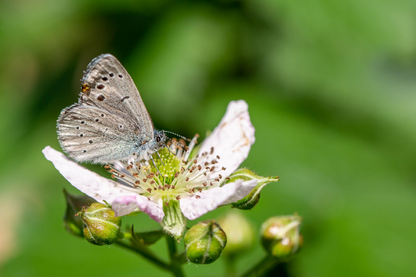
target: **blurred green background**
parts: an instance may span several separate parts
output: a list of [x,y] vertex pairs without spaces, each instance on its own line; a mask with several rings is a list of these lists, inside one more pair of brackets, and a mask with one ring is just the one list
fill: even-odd
[[[256,129],[256,141],[244,165],[261,175],[281,175],[281,181],[266,187],[256,208],[244,213],[258,229],[263,221],[272,216],[297,213],[304,218],[302,229],[305,241],[304,248],[288,266],[288,276],[410,276],[416,272],[416,193],[415,189],[416,175],[416,2],[412,0],[392,1],[361,0],[335,1],[248,0],[180,1],[154,0],[130,1],[17,0],[0,2],[0,178],[0,276],[150,276],[170,276],[138,257],[114,246],[97,247],[67,234],[61,222],[65,207],[62,188],[76,192],[43,156],[41,150],[47,145],[60,149],[56,136],[55,123],[61,109],[77,101],[82,73],[91,59],[103,53],[112,53],[123,63],[135,81],[157,128],[173,131],[188,137],[213,129],[222,117],[230,100],[244,99],[248,103],[252,122]],[[216,276],[224,274],[222,259],[209,266],[185,265],[188,276]],[[262,257],[264,251],[258,245],[238,263],[240,273]],[[159,226],[144,214],[130,219],[138,230],[151,230]],[[205,215],[202,219],[214,218],[228,211],[228,206]],[[152,248],[161,253],[167,252],[164,243],[160,242]],[[99,166],[87,166],[102,173]]]

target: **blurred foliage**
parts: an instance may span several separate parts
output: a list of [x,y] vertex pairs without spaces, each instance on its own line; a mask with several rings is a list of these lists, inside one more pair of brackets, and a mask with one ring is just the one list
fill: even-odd
[[[157,128],[173,131],[189,137],[196,133],[204,134],[219,122],[230,99],[244,99],[248,102],[252,121],[256,129],[256,142],[244,165],[262,176],[280,175],[282,180],[264,189],[259,205],[245,213],[258,227],[269,217],[297,212],[305,219],[302,227],[305,243],[301,252],[287,267],[289,276],[409,276],[415,273],[416,239],[415,183],[416,179],[416,2],[411,0],[394,1],[358,0],[340,1],[238,0],[188,1],[147,0],[94,1],[8,0],[0,2],[0,158],[1,168],[0,199],[0,276],[136,276],[140,275],[169,276],[143,260],[115,246],[96,247],[67,234],[62,225],[65,204],[61,188],[76,192],[42,155],[41,150],[46,144],[60,150],[56,136],[55,123],[60,110],[77,101],[82,72],[93,57],[103,53],[112,53],[123,63],[135,81]],[[223,261],[217,261],[207,271],[205,266],[187,265],[185,269],[189,276],[217,276],[224,272]],[[138,232],[154,230],[158,225],[143,214],[129,218]],[[240,272],[252,265],[263,254],[258,242],[254,251],[238,263]],[[218,216],[228,208],[221,208],[200,219],[205,220]],[[151,247],[165,253],[165,245],[158,243]],[[87,166],[106,174],[98,166]]]

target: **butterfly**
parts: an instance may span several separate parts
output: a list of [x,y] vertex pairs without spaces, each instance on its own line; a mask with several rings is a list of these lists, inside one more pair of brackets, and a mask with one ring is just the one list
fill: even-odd
[[88,162],[105,164],[114,162],[118,160],[126,161],[131,159],[138,160],[147,160],[152,159],[151,155],[159,149],[165,146],[166,136],[164,131],[155,130],[152,120],[132,79],[126,70],[112,54],[103,54],[93,59],[88,66],[81,81],[82,85],[78,103],[63,109],[57,121],[57,127],[58,139],[63,150],[71,157],[79,162]]

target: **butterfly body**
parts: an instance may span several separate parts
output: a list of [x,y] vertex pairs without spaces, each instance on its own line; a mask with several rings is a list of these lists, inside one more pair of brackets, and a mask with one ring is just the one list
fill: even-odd
[[58,133],[58,138],[62,147],[71,157],[80,162],[109,163],[119,160],[128,160],[132,158],[136,160],[148,160],[150,155],[163,146],[166,139],[164,132],[155,130],[149,114],[131,77],[117,59],[108,53],[99,56],[91,61],[86,70],[82,79],[82,89],[78,103],[64,109],[59,116],[57,125]]

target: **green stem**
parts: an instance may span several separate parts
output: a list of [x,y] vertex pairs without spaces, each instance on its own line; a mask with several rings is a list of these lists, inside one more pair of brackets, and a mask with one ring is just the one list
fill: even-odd
[[171,266],[166,263],[159,258],[148,249],[144,246],[134,242],[130,243],[126,242],[122,240],[117,240],[116,244],[124,248],[132,251],[140,255],[144,258],[151,262],[155,265],[164,270],[170,271],[172,270]]
[[170,258],[171,262],[171,270],[174,276],[179,277],[183,277],[185,276],[181,267],[181,259],[178,259],[179,256],[177,254],[177,249],[176,244],[177,242],[171,236],[167,235],[166,234],[166,239]]
[[271,256],[267,256],[264,258],[252,268],[240,277],[254,277],[263,276],[268,272],[274,267],[281,262],[278,258]]
[[236,260],[235,255],[227,255],[226,258],[225,262],[226,272],[226,276],[229,277],[233,277],[237,276],[236,267]]

